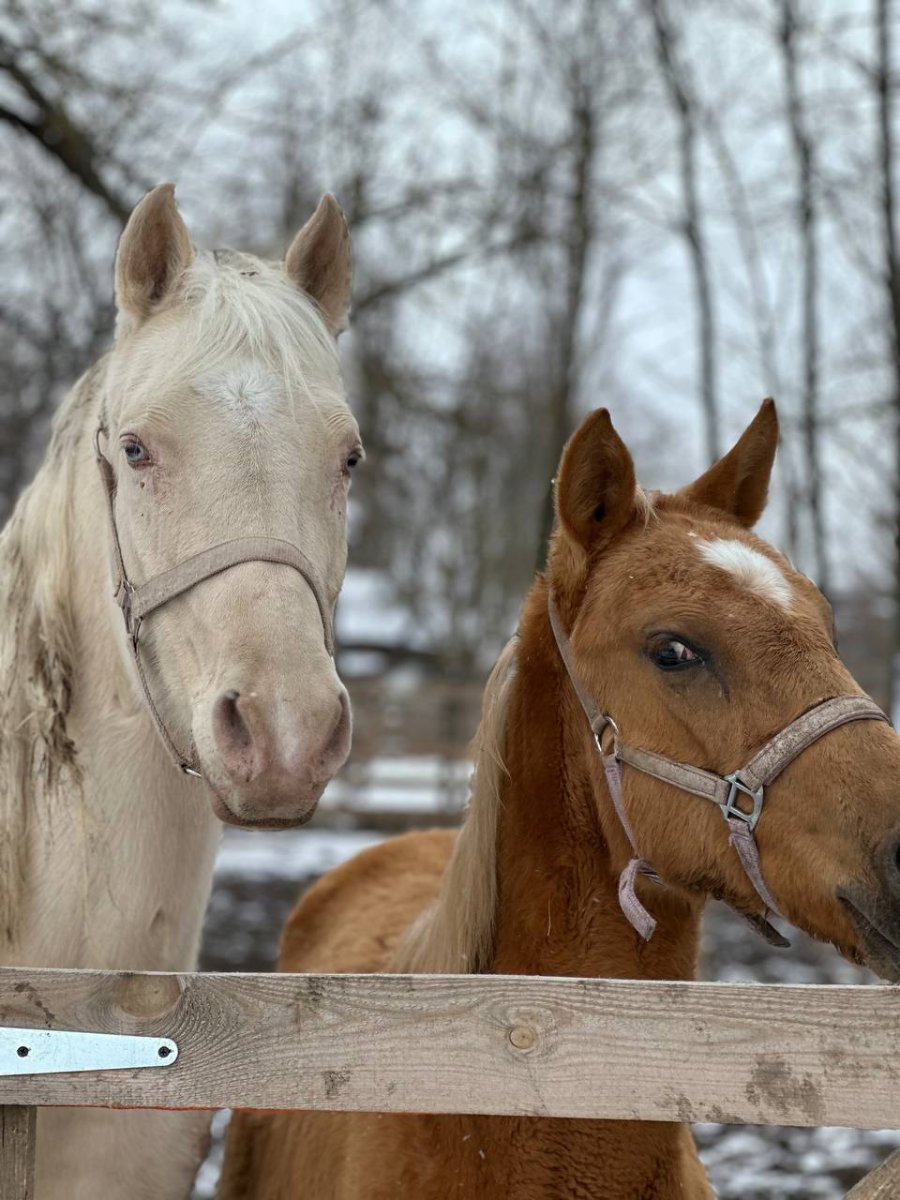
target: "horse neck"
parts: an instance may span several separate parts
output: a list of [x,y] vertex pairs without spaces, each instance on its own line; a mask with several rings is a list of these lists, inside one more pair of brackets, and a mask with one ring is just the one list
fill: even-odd
[[493,968],[496,972],[634,978],[692,978],[695,969],[700,909],[660,890],[647,897],[659,922],[655,937],[646,944],[627,922],[618,905],[617,876],[600,824],[598,804],[612,804],[607,793],[597,795],[587,760],[590,743],[585,736],[584,717],[565,675],[548,622],[546,585],[540,580],[527,599],[520,624],[516,675],[511,684],[504,754],[507,777],[498,811],[497,848],[497,896]]
[[[4,589],[0,602],[19,629],[29,629],[35,645],[56,637],[37,669],[43,691],[38,699],[41,727],[12,753],[0,754],[0,818],[3,844],[17,861],[3,884],[7,958],[41,964],[163,969],[193,966],[220,833],[201,783],[185,779],[166,758],[120,645],[119,613],[111,601],[108,520],[90,443],[98,417],[105,367],[101,363],[80,382],[61,410],[45,462],[12,519],[0,556],[18,560],[21,576],[32,587]],[[34,664],[0,655],[0,668],[12,713],[31,702],[23,690],[34,687]],[[24,788],[21,770],[24,745],[28,770]]]

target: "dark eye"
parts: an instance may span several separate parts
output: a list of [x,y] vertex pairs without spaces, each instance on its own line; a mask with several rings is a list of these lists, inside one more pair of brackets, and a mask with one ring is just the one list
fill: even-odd
[[130,438],[123,442],[123,451],[127,460],[129,465],[138,467],[150,464],[150,456],[146,449],[140,441],[134,438]]
[[700,654],[688,644],[675,638],[662,639],[651,645],[650,656],[655,666],[662,670],[677,670],[702,664],[703,660]]
[[361,450],[353,450],[348,456],[345,461],[344,468],[345,473],[348,474],[354,470],[361,460],[363,456]]

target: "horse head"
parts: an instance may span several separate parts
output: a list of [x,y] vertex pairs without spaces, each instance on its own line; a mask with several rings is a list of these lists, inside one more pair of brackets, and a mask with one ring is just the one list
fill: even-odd
[[[816,938],[834,942],[846,957],[900,979],[900,739],[856,683],[837,652],[832,609],[819,590],[782,555],[751,532],[765,505],[778,431],[774,405],[768,401],[731,451],[696,481],[673,495],[647,494],[636,484],[633,461],[604,409],[589,416],[565,448],[556,485],[558,525],[548,568],[560,644],[574,683],[569,719],[580,723],[602,827],[621,878],[620,895],[626,914],[649,937],[653,923],[635,894],[628,863],[657,876],[669,893],[693,907],[709,895],[722,899],[767,931],[766,910],[774,908]],[[652,908],[654,883],[640,884],[641,895]]]
[[350,708],[331,653],[331,620],[346,563],[346,506],[350,472],[362,455],[359,432],[345,400],[334,338],[346,324],[350,283],[349,239],[343,214],[327,195],[278,264],[236,251],[197,251],[177,209],[172,185],[160,185],[135,208],[120,241],[116,262],[117,335],[106,373],[97,451],[107,492],[109,527],[94,531],[111,543],[120,606],[155,589],[164,599],[142,619],[126,611],[126,629],[111,600],[109,610],[135,689],[143,695],[176,761],[208,782],[215,812],[225,822],[273,828],[302,823],[310,817],[327,781],[347,758],[350,738]]

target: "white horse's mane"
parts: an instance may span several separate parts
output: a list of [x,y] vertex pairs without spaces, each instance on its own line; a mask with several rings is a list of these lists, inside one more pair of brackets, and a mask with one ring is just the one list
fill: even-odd
[[20,499],[0,539],[0,942],[15,939],[19,901],[25,868],[26,827],[30,810],[64,773],[78,776],[74,748],[65,729],[72,696],[74,625],[69,589],[69,559],[73,538],[73,506],[66,500],[72,493],[77,441],[86,410],[93,410],[102,363],[87,373],[65,400],[56,417],[49,449],[42,469]]
[[494,666],[485,689],[481,720],[475,741],[476,761],[467,816],[458,836],[435,903],[414,922],[397,951],[391,968],[395,971],[417,973],[477,973],[488,968],[493,952],[497,898],[497,837],[502,784],[506,771],[503,758],[511,683],[514,677],[517,638],[510,639]]
[[[62,783],[77,787],[79,776],[77,753],[65,726],[76,682],[75,615],[71,593],[72,559],[78,517],[77,488],[94,484],[91,439],[103,407],[107,374],[117,352],[113,350],[84,375],[63,402],[55,418],[48,453],[33,482],[23,494],[0,538],[0,944],[15,942],[23,893],[29,813]],[[235,251],[199,252],[184,278],[181,301],[172,314],[184,323],[178,349],[161,364],[152,335],[133,341],[128,327],[120,328],[119,345],[135,357],[129,368],[150,371],[161,383],[182,381],[242,356],[267,363],[293,394],[302,393],[319,410],[341,398],[339,363],[335,345],[313,300],[291,284],[280,267]]]

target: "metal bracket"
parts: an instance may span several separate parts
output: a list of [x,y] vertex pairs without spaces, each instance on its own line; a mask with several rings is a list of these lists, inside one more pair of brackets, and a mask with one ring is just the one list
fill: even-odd
[[163,1067],[172,1065],[178,1057],[178,1045],[170,1039],[140,1036],[26,1028],[0,1027],[0,1077],[7,1076]]

